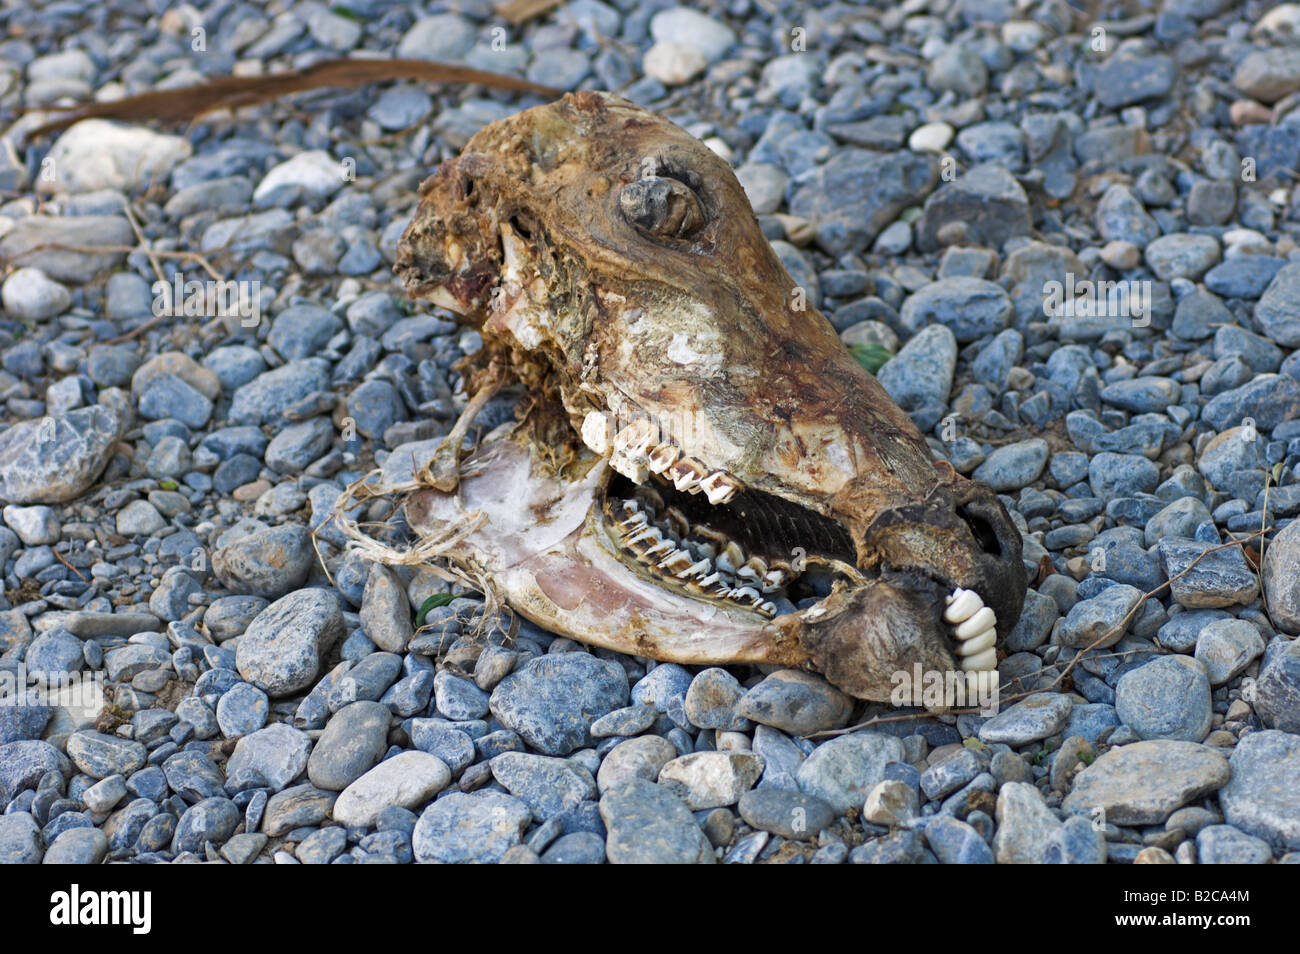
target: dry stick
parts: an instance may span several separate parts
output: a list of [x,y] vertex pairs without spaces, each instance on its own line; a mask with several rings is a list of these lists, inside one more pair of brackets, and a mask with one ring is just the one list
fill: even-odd
[[[1240,546],[1244,542],[1272,531],[1271,526],[1251,533],[1245,537],[1211,547],[1200,554],[1183,570],[1158,587],[1144,594],[1119,624],[1082,649],[1057,677],[1046,687],[1012,695],[999,701],[999,705],[1014,702],[1055,689],[1072,671],[1088,652],[1096,648],[1112,636],[1125,631],[1135,615],[1150,597],[1155,595],[1188,573],[1205,557],[1220,550]],[[829,730],[808,734],[805,738],[828,738],[852,733],[879,724],[925,718],[930,716],[929,711],[888,717],[876,717],[843,729]],[[978,714],[983,710],[966,708],[949,710],[949,714]]]
[[66,560],[57,550],[52,548],[51,550],[59,561],[71,570],[81,581],[86,582],[86,577],[75,567]]
[[325,88],[350,87],[397,80],[412,80],[430,83],[476,84],[496,89],[527,92],[558,98],[563,91],[515,77],[451,65],[415,59],[354,57],[324,61],[309,67],[259,76],[224,76],[194,86],[170,90],[156,90],[115,100],[72,107],[42,107],[46,111],[64,110],[64,114],[31,131],[32,138],[60,130],[86,118],[105,118],[144,123],[187,122],[215,110],[244,108],[275,100],[289,94]]
[[[87,254],[100,254],[106,252],[120,252],[129,254],[141,250],[132,246],[106,244],[93,246],[77,245],[55,242],[36,245],[22,252],[20,256],[10,256],[26,258],[33,252],[49,249]],[[150,254],[163,258],[182,258],[196,261],[216,281],[225,281],[202,254],[189,251],[170,251],[153,249]],[[0,258],[0,264],[7,264],[6,260]]]
[[123,211],[128,222],[136,236],[140,246],[148,258],[153,269],[158,282],[166,283],[166,279],[163,273],[159,262],[139,225],[130,203],[123,203]]

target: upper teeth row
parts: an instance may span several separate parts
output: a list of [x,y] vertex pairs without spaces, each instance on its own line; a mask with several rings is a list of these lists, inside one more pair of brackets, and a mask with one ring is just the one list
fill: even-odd
[[742,487],[735,478],[723,471],[713,471],[699,458],[687,456],[669,439],[659,440],[660,432],[656,424],[647,418],[637,419],[614,434],[612,421],[607,413],[594,411],[586,415],[581,430],[584,443],[598,454],[610,453],[610,465],[616,471],[638,484],[644,483],[650,474],[660,474],[673,482],[677,490],[697,494],[703,492],[710,503],[716,505],[729,503]]
[[976,592],[958,587],[946,600],[947,606],[943,615],[947,622],[954,625],[954,636],[960,641],[956,650],[963,670],[970,671],[993,670],[996,666],[996,617],[994,611],[985,605]]

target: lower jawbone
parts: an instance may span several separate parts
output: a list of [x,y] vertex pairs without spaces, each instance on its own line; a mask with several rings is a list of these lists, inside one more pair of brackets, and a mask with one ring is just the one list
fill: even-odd
[[[487,517],[462,543],[455,559],[475,568],[516,612],[546,629],[590,645],[658,660],[697,665],[768,664],[819,672],[840,690],[864,700],[888,701],[895,692],[900,672],[960,672],[968,681],[997,668],[996,641],[1016,621],[1020,601],[987,597],[1004,611],[1002,620],[980,595],[930,569],[882,564],[860,570],[850,533],[836,521],[777,497],[737,486],[736,479],[664,463],[672,454],[618,440],[601,455],[582,447],[576,460],[558,474],[540,460],[529,437],[502,427],[465,464],[457,493],[420,490],[407,501],[407,518],[416,532],[433,532],[464,521],[467,510]],[[1011,594],[1023,578],[1018,536],[1007,520],[1010,536],[1000,532]],[[630,477],[609,465],[638,463]]]

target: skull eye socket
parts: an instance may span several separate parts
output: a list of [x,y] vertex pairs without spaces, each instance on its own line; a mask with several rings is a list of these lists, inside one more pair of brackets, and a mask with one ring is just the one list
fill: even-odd
[[647,176],[624,185],[619,195],[620,209],[625,219],[639,230],[649,235],[667,238],[687,238],[705,225],[705,217],[699,199],[687,184],[677,179],[657,176]]

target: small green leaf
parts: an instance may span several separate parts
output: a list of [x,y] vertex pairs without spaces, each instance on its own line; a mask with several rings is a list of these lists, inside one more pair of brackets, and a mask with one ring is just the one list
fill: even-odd
[[425,625],[427,615],[432,609],[446,605],[450,603],[454,597],[449,593],[440,593],[429,596],[422,604],[416,618],[416,626],[419,627]]
[[976,737],[971,736],[962,740],[962,744],[966,748],[978,751],[987,749],[989,747]]
[[177,490],[179,486],[176,481],[169,479],[163,479],[159,481],[159,487],[164,490],[171,491]]
[[1079,751],[1078,756],[1079,760],[1084,764],[1089,766],[1092,765],[1095,760],[1095,756],[1092,752],[1086,751]]
[[330,7],[330,11],[336,15],[354,22],[364,23],[366,19],[357,12],[341,4],[336,4]]
[[1285,461],[1280,461],[1274,465],[1271,472],[1274,485],[1279,485],[1285,464]]
[[879,345],[856,344],[849,346],[849,351],[862,367],[873,375],[877,373],[881,367],[893,357],[892,353],[887,349]]

